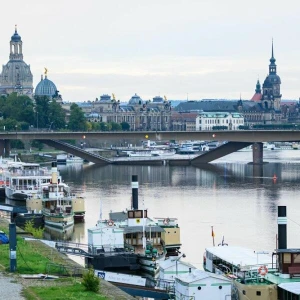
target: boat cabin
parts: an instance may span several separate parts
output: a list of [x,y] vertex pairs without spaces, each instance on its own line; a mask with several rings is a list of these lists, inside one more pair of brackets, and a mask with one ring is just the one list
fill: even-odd
[[111,213],[109,214],[110,220],[114,222],[118,226],[124,229],[124,238],[125,244],[135,247],[138,252],[139,248],[142,252],[143,246],[143,238],[145,237],[146,241],[153,246],[158,248],[162,248],[162,242],[161,238],[164,231],[164,229],[156,224],[152,219],[148,218],[148,214],[147,209],[142,210],[138,209],[136,210],[129,210],[121,212]]
[[283,275],[287,275],[285,277],[289,278],[296,277],[300,277],[300,249],[277,249],[276,252],[278,255],[278,263],[279,273]]
[[187,299],[200,300],[204,299],[206,300],[227,299],[231,299],[232,287],[231,280],[222,276],[214,274],[209,273],[201,270],[196,269],[186,274],[179,276],[175,278],[175,295],[176,299]]

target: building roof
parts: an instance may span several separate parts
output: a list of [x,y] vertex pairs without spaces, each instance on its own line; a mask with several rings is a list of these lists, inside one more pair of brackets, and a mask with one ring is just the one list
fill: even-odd
[[20,42],[21,40],[21,36],[18,34],[17,29],[16,27],[15,29],[15,33],[12,35],[11,40],[13,42]]
[[206,111],[224,111],[229,112],[238,110],[237,109],[237,101],[229,100],[202,100],[198,101],[188,101],[180,103],[174,109],[174,110],[179,111],[186,111],[184,112],[191,111],[189,112],[195,111],[201,111],[199,110]]
[[251,99],[251,101],[259,102],[262,98],[262,94],[260,93],[255,93]]
[[38,84],[35,89],[35,95],[40,96],[45,96],[52,97],[57,93],[57,89],[55,84],[45,76],[45,78],[41,77],[41,81]]
[[139,96],[135,93],[131,98],[128,103],[128,104],[132,105],[141,104],[143,103],[143,100],[139,97],[141,96]]

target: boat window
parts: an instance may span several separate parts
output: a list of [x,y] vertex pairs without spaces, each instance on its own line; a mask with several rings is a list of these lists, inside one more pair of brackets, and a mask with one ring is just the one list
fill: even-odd
[[299,253],[297,254],[293,254],[293,263],[300,263],[300,254]]
[[140,210],[136,211],[134,211],[134,217],[137,218],[141,218],[142,216],[142,211]]
[[157,232],[159,233],[157,235],[159,239],[161,236],[161,232]]
[[129,233],[128,233],[124,236],[128,239],[131,238],[131,234]]
[[128,211],[128,218],[133,218],[134,216],[134,215],[133,211]]
[[134,233],[131,235],[133,236],[131,237],[136,239],[137,238],[137,234],[135,233]]
[[156,237],[156,233],[155,232],[151,232],[151,238],[155,238]]
[[283,258],[283,263],[291,263],[291,254],[289,253],[284,253]]

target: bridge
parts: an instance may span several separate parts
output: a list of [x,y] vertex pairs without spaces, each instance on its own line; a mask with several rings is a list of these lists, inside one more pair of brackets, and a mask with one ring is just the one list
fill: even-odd
[[104,141],[125,140],[143,140],[147,139],[155,141],[165,141],[172,140],[181,141],[185,140],[226,141],[227,143],[205,154],[195,158],[190,162],[195,165],[209,162],[253,144],[253,164],[263,164],[263,147],[262,142],[296,142],[300,141],[300,130],[247,130],[229,131],[225,131],[159,131],[107,132],[21,132],[8,132],[0,133],[0,155],[4,155],[9,152],[10,148],[9,144],[9,140],[37,140],[59,149],[81,157],[97,164],[108,164],[113,162],[110,160],[95,154],[86,151],[80,148],[61,141],[59,140],[100,140]]

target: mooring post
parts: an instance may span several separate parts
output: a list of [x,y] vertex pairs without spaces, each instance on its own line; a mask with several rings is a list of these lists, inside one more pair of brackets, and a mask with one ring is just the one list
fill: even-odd
[[253,155],[253,163],[254,165],[263,164],[263,143],[259,142],[260,143],[254,143],[252,147]]
[[16,224],[14,223],[10,223],[9,226],[9,246],[10,266],[10,270],[11,272],[15,272],[17,268],[16,248],[17,244],[16,235]]

